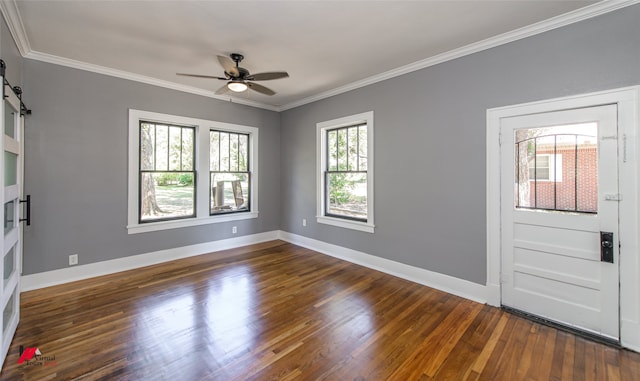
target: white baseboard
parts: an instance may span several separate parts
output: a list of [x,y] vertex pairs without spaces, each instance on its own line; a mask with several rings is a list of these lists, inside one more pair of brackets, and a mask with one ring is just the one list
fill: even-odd
[[114,273],[157,264],[170,261],[199,255],[278,239],[279,231],[272,231],[256,234],[209,242],[147,253],[105,261],[28,275],[21,276],[21,291],[28,291],[71,282]]
[[327,243],[287,232],[281,231],[278,238],[296,245],[308,248],[315,251],[373,269],[449,293],[481,303],[487,303],[489,294],[487,288],[483,285],[442,274],[375,256],[358,251]]
[[213,252],[279,239],[328,255],[370,268],[437,289],[468,299],[483,303],[491,302],[491,293],[485,286],[457,278],[382,258],[354,250],[283,231],[273,231],[263,233],[163,250],[100,262],[22,276],[21,281],[21,291],[28,291],[119,272]]
[[621,321],[620,334],[621,332],[621,343],[623,347],[632,350],[636,352],[640,352],[640,325],[638,321],[633,321],[622,318]]

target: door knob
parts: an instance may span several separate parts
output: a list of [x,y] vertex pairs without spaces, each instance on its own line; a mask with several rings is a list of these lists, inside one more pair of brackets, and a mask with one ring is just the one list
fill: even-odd
[[613,263],[614,259],[614,253],[613,232],[600,232],[601,244],[601,261],[604,262]]

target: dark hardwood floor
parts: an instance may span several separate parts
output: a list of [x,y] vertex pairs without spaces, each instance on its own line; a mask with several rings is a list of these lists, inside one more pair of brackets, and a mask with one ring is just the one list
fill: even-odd
[[[22,318],[0,377],[4,380],[414,380],[640,380],[640,354],[595,343],[565,332],[531,322],[515,315],[280,241],[274,241],[29,292],[22,293]],[[38,347],[43,356],[18,365],[20,346]]]

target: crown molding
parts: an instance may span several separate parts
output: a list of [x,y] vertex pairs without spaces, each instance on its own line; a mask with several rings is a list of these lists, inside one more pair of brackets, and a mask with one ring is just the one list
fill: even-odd
[[218,95],[211,91],[189,86],[129,72],[66,58],[39,52],[32,51],[24,56],[25,58],[59,65],[96,73],[133,81],[152,85],[216,99],[238,104],[275,111],[280,111],[277,107],[244,99]]
[[297,107],[324,99],[435,65],[542,33],[588,19],[639,3],[640,0],[606,0],[512,31],[474,43],[376,75],[308,97],[284,105],[276,106],[243,99],[217,95],[210,91],[120,70],[114,69],[44,53],[33,51],[30,46],[20,14],[15,0],[0,0],[0,9],[7,23],[14,40],[22,56],[27,58],[134,81],[239,104],[279,112]]
[[15,0],[2,0],[0,3],[0,10],[3,15],[12,36],[20,53],[23,57],[31,51],[31,49],[20,13]]
[[640,0],[606,0],[521,28],[471,44],[419,61],[376,75],[321,93],[279,107],[279,111],[287,110],[360,88],[379,82],[465,56],[539,34],[601,15],[639,3]]

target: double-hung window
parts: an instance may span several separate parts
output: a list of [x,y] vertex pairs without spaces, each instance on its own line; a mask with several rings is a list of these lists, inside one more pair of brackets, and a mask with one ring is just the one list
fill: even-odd
[[249,192],[251,181],[249,146],[250,142],[250,135],[245,133],[238,133],[216,130],[210,130],[210,176],[211,192],[210,211],[212,215],[227,213],[248,211],[250,207],[250,196]]
[[318,181],[317,222],[369,232],[373,232],[374,227],[373,220],[373,112],[360,114],[324,122],[317,124],[318,154]]
[[258,167],[257,163],[258,129],[254,127],[134,110],[129,110],[128,233],[137,233],[258,217],[257,192]]

